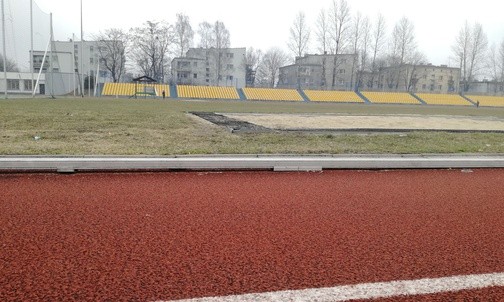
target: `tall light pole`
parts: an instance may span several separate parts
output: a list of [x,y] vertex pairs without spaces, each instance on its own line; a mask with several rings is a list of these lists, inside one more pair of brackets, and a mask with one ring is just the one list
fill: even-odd
[[81,21],[81,43],[80,62],[81,82],[81,97],[84,97],[84,45],[83,22],[83,9],[82,0],[80,0]]
[[5,32],[6,34],[5,25],[5,7],[4,0],[1,0],[2,20],[2,30],[3,50],[3,67],[4,75],[5,87],[4,96],[6,100],[8,97],[7,91],[8,87],[7,75],[6,66],[6,41]]
[[[31,89],[33,92],[34,88],[34,76],[33,59],[34,43],[33,38],[34,40],[33,33],[33,0],[30,0],[30,35],[31,43],[30,62],[31,82]],[[32,97],[34,97],[34,94],[32,94]]]

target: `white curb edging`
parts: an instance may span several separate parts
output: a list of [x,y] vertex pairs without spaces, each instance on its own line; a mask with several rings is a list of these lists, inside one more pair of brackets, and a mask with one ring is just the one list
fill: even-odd
[[264,170],[287,171],[318,171],[324,169],[445,169],[496,168],[504,168],[504,155],[482,156],[399,156],[381,155],[365,156],[343,156],[226,156],[218,157],[214,156],[202,157],[27,157],[23,156],[17,157],[0,157],[0,172],[25,171],[58,171],[63,172],[86,171],[111,171],[190,170]]

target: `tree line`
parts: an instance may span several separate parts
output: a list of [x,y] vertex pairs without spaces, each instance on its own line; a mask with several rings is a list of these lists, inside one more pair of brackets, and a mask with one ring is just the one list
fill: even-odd
[[[415,27],[412,21],[406,17],[402,18],[393,25],[391,32],[387,32],[387,25],[384,16],[379,14],[373,19],[358,12],[352,13],[347,0],[332,0],[331,7],[320,11],[312,27],[307,23],[305,14],[301,11],[296,16],[290,29],[288,48],[292,57],[300,57],[306,53],[312,51],[319,54],[330,54],[336,56],[347,53],[356,55],[352,63],[351,78],[351,86],[364,86],[372,89],[375,84],[374,78],[379,76],[381,68],[388,67],[398,72],[387,73],[386,84],[391,88],[396,88],[402,84],[409,89],[415,82],[415,66],[427,63],[427,58],[419,49],[415,34]],[[504,39],[498,44],[493,44],[489,47],[488,39],[481,24],[465,22],[455,39],[452,46],[452,57],[461,71],[461,80],[464,91],[468,90],[472,82],[479,78],[486,77],[493,81],[498,82],[504,89]],[[323,73],[329,72],[333,75],[332,82],[328,84],[334,88],[336,69],[340,63],[336,58],[331,66],[326,66],[323,62]],[[363,74],[369,75],[366,83],[362,83]],[[403,68],[406,64],[414,67],[409,69]]]
[[[414,82],[413,74],[416,70],[401,68],[407,65],[415,66],[427,63],[425,55],[419,51],[413,22],[405,16],[393,25],[391,32],[387,31],[387,23],[383,15],[379,14],[373,18],[352,11],[346,0],[332,0],[328,9],[321,9],[314,23],[310,26],[304,13],[300,12],[296,15],[290,29],[287,47],[288,53],[278,46],[265,50],[248,47],[246,57],[247,74],[253,74],[253,85],[274,87],[278,80],[280,66],[295,62],[295,57],[302,57],[305,53],[326,54],[336,56],[330,64],[322,63],[323,77],[329,75],[330,81],[326,84],[328,89],[336,85],[336,71],[343,60],[336,59],[343,54],[355,54],[351,72],[351,86],[361,85],[373,89],[375,84],[374,78],[380,76],[380,70],[386,67],[396,67],[397,73],[390,73],[386,80],[388,87],[411,86]],[[230,32],[222,21],[200,23],[195,31],[192,27],[189,16],[177,13],[175,23],[148,21],[141,26],[127,30],[111,28],[92,36],[99,44],[101,62],[110,73],[114,82],[121,81],[125,76],[127,70],[134,70],[163,82],[167,82],[172,58],[178,56],[183,57],[190,47],[225,49],[231,46]],[[488,77],[493,81],[504,83],[504,40],[499,44],[489,45],[488,39],[480,23],[471,24],[467,21],[462,27],[453,42],[452,51],[453,57],[461,71],[461,79],[465,90],[469,89],[470,83],[480,77]],[[368,74],[367,83],[362,83],[364,74]],[[197,34],[199,44],[194,43]]]

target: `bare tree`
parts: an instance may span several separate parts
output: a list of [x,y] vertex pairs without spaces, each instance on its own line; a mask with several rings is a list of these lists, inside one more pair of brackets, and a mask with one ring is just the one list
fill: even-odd
[[375,76],[379,76],[379,64],[377,64],[377,60],[384,46],[386,38],[386,23],[383,15],[379,14],[376,21],[373,32],[372,37],[372,44],[371,48],[372,52],[371,67],[371,78],[367,86],[373,89],[374,85]]
[[255,49],[251,47],[247,49],[246,54],[245,62],[246,74],[246,82],[248,87],[254,87],[256,74],[263,55],[261,50],[259,49]]
[[357,74],[356,81],[356,88],[362,87],[363,84],[362,81],[364,73],[368,70],[369,64],[368,59],[369,61],[369,50],[371,42],[371,24],[369,19],[366,15],[363,20],[360,30],[361,30],[361,37],[359,49],[360,57],[360,63]]
[[[469,56],[469,79],[472,81],[475,77],[479,75],[480,71],[484,68],[484,61],[486,52],[488,45],[488,40],[486,34],[484,33],[482,25],[478,23],[476,23],[473,28],[471,43],[471,50]],[[469,85],[466,85],[465,91],[469,91]],[[471,84],[469,82],[465,84]]]
[[176,15],[177,21],[175,25],[175,41],[177,52],[180,57],[183,57],[187,51],[193,44],[194,32],[191,26],[189,17],[180,13]]
[[334,89],[336,85],[337,70],[340,64],[338,57],[342,49],[344,49],[348,40],[348,34],[350,18],[350,9],[346,0],[340,0],[337,3],[337,0],[333,0],[333,5],[331,10],[330,27],[330,34],[332,41],[331,52],[334,56],[332,72],[332,76],[331,87]]
[[218,87],[222,78],[222,74],[226,67],[231,57],[228,57],[227,50],[230,46],[230,34],[222,21],[216,21],[213,28],[212,36],[212,40],[214,43],[213,47],[215,48],[216,72],[216,80]]
[[390,56],[389,54],[391,66],[395,68],[397,74],[396,79],[395,89],[398,89],[401,80],[407,81],[408,76],[404,71],[405,64],[416,64],[415,60],[417,56],[417,45],[415,39],[414,25],[410,20],[403,16],[396,24],[393,30],[391,44]]
[[213,28],[212,24],[209,23],[205,21],[199,24],[198,34],[200,38],[199,47],[203,48],[208,49],[214,45],[213,36],[212,37]]
[[299,12],[295,19],[294,23],[290,29],[290,35],[289,39],[288,46],[294,55],[294,62],[296,62],[297,68],[296,75],[298,88],[300,88],[300,66],[297,62],[297,58],[301,58],[308,48],[308,44],[310,39],[310,29],[307,24],[305,15],[303,12]]
[[[9,72],[18,72],[19,70],[19,69],[15,61],[7,57],[6,60],[6,71]],[[4,71],[3,55],[1,53],[0,56],[0,71]]]
[[484,58],[488,44],[488,41],[481,24],[477,23],[472,26],[466,21],[459,33],[453,46],[452,49],[460,65],[463,89],[463,92],[467,92],[470,88],[471,83],[476,77],[484,66]]
[[271,48],[265,53],[257,71],[256,80],[259,85],[274,88],[278,80],[279,68],[286,64],[288,61],[288,55],[282,50],[278,48]]
[[291,50],[295,57],[302,57],[305,52],[307,51],[310,38],[310,29],[306,22],[306,18],[304,12],[299,12],[296,17],[294,22],[290,30],[290,36],[288,46],[290,50]]
[[489,75],[491,79],[495,84],[493,88],[493,93],[495,94],[498,92],[503,90],[504,78],[504,40],[500,45],[492,44],[488,52],[488,59],[487,66]]
[[121,29],[112,28],[104,31],[93,37],[97,42],[100,59],[100,63],[110,74],[114,83],[119,82],[126,71],[126,49],[129,41],[127,33]]
[[354,81],[358,64],[359,57],[358,52],[359,54],[359,50],[361,35],[361,30],[362,20],[363,18],[361,13],[357,11],[357,13],[353,19],[353,23],[351,29],[352,41],[351,50],[352,54],[356,54],[355,55],[352,61],[351,79],[350,86],[354,88]]
[[318,45],[317,47],[319,52],[323,55],[322,60],[322,65],[321,84],[322,88],[326,88],[327,68],[327,61],[326,56],[329,50],[330,43],[329,38],[329,21],[328,16],[324,9],[322,9],[319,14],[316,23],[316,38]]
[[329,23],[328,16],[324,9],[323,8],[320,12],[316,21],[316,28],[315,33],[317,44],[317,48],[318,52],[322,54],[326,54],[329,50]]
[[142,73],[164,83],[166,71],[169,65],[169,50],[173,43],[174,39],[173,27],[167,23],[147,21],[142,28],[140,27],[131,29],[131,38],[133,47],[131,53],[133,60]]

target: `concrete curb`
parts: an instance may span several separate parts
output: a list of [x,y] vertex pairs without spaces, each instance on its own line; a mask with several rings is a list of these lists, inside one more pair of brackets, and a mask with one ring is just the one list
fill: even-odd
[[230,155],[226,156],[139,157],[101,157],[87,156],[83,157],[19,156],[6,156],[0,157],[0,172],[58,172],[67,173],[93,171],[153,171],[196,170],[207,171],[218,170],[262,170],[285,171],[320,171],[326,169],[356,169],[361,170],[384,169],[460,169],[483,168],[504,168],[504,155],[352,155],[290,156],[244,155]]

